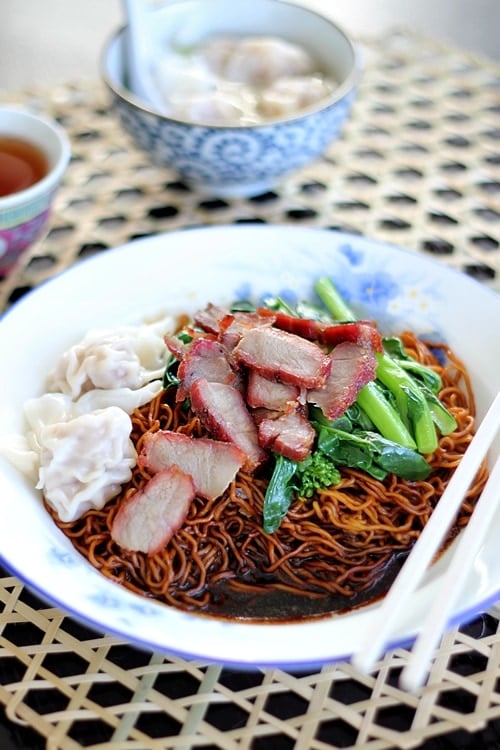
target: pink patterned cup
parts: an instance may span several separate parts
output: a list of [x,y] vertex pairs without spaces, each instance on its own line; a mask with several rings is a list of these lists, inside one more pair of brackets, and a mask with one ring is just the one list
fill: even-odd
[[46,172],[38,181],[28,187],[0,196],[0,278],[4,277],[12,270],[28,247],[41,236],[47,225],[54,196],[59,186],[70,159],[70,146],[68,137],[62,128],[52,120],[15,108],[0,107],[0,138],[20,139],[37,147],[44,154],[47,164]]

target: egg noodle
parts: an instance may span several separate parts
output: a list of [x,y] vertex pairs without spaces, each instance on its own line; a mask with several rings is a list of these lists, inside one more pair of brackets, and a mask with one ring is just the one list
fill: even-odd
[[[247,602],[247,608],[238,608],[239,618],[265,612],[272,617],[292,617],[298,615],[297,601],[305,603],[308,614],[351,607],[382,595],[429,518],[474,434],[474,399],[467,370],[447,346],[424,343],[411,332],[400,334],[406,351],[418,361],[433,368],[442,378],[441,400],[457,420],[457,430],[440,440],[437,450],[427,458],[433,470],[426,480],[408,481],[390,474],[382,482],[356,469],[342,468],[342,482],[307,499],[296,498],[277,532],[267,535],[262,528],[262,510],[269,474],[252,475],[240,471],[222,497],[209,501],[196,497],[181,528],[161,551],[153,555],[121,549],[111,538],[110,529],[120,503],[147,483],[150,476],[137,464],[130,482],[101,510],[90,510],[75,522],[63,523],[47,505],[47,509],[78,551],[107,578],[135,592],[179,608],[223,614],[232,611],[227,601]],[[181,403],[175,403],[175,388],[162,392],[132,415],[132,439],[138,452],[147,432],[167,429],[198,437],[205,434],[198,418]],[[448,541],[466,524],[488,475],[483,465],[465,499]],[[260,610],[258,602],[275,597],[286,603],[277,610]],[[295,604],[288,612],[286,602]]]

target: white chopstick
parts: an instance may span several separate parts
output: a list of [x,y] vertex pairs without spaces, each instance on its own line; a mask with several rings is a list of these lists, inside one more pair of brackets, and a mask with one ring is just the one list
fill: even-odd
[[387,646],[389,639],[395,628],[398,617],[404,609],[446,536],[458,512],[465,493],[470,485],[496,434],[500,423],[500,393],[498,393],[481,423],[474,437],[451,478],[445,491],[386,596],[375,615],[375,620],[359,650],[352,657],[352,664],[362,672],[369,673],[376,661]]
[[498,458],[465,530],[460,538],[450,563],[440,583],[436,597],[412,649],[410,657],[400,676],[400,684],[405,690],[416,691],[424,682],[432,655],[445,629],[458,596],[463,588],[467,576],[481,545],[483,542],[500,500],[500,458]]

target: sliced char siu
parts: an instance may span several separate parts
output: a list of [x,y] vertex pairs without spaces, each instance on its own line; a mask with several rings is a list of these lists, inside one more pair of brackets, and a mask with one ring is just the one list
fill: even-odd
[[325,385],[321,388],[308,390],[307,401],[320,407],[324,414],[331,420],[341,416],[349,406],[353,404],[361,388],[376,377],[377,360],[372,350],[358,344],[349,342],[343,342],[335,347],[330,354],[331,360],[331,370]]
[[305,416],[298,411],[293,411],[282,414],[276,418],[266,418],[261,420],[258,429],[260,442],[262,446],[274,452],[296,461],[302,461],[310,454],[315,438],[316,432]]
[[177,432],[161,431],[146,434],[138,460],[139,465],[155,473],[169,466],[175,465],[192,476],[196,494],[207,499],[214,499],[222,495],[246,460],[245,453],[234,444],[207,438],[194,438]]
[[331,363],[329,358],[319,346],[298,336],[268,326],[264,326],[251,329],[244,333],[234,350],[234,355],[237,361],[256,371],[265,377],[301,387],[310,388],[322,387],[330,370]]
[[302,318],[285,313],[259,308],[258,314],[264,317],[268,315],[272,318],[275,327],[288,332],[293,333],[312,341],[329,346],[335,346],[345,341],[361,344],[376,351],[383,351],[382,337],[374,321],[366,320],[359,321],[327,323],[313,319]]
[[164,341],[167,348],[174,357],[180,361],[186,356],[189,350],[189,346],[187,345],[175,336],[167,333],[164,337]]
[[244,467],[247,471],[253,471],[267,459],[266,453],[259,444],[257,428],[247,408],[241,393],[232,385],[217,383],[212,383],[201,377],[193,383],[191,389],[191,404],[193,409],[206,429],[214,438],[235,444],[246,456]]
[[209,303],[206,307],[197,311],[194,316],[194,323],[207,332],[218,335],[221,330],[221,326],[226,327],[227,325],[233,318],[232,314],[226,309],[211,303]]
[[250,313],[239,311],[231,312],[226,309],[213,304],[208,304],[206,308],[198,311],[194,316],[194,320],[197,325],[207,332],[218,336],[219,339],[224,345],[228,351],[234,348],[244,333],[250,329],[261,326],[272,326],[274,319],[272,315],[263,316],[256,313]]
[[216,382],[229,384],[237,386],[239,381],[237,373],[232,369],[228,361],[224,347],[218,342],[211,339],[200,338],[193,343],[179,365],[178,374],[181,382],[177,390],[176,401],[182,401],[189,396],[192,384],[199,378],[204,378],[210,382]]
[[253,408],[258,408],[263,407],[267,409],[279,411],[284,411],[288,408],[289,404],[297,401],[301,394],[301,389],[297,386],[278,382],[264,377],[254,370],[250,370],[248,376],[246,399],[249,406]]
[[125,549],[142,552],[152,555],[164,547],[184,522],[195,494],[193,481],[190,475],[173,466],[159,472],[141,489],[122,503],[112,523],[111,536],[116,543]]

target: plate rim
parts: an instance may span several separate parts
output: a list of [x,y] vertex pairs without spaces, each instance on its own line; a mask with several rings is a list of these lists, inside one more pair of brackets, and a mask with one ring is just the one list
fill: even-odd
[[[279,233],[309,236],[318,235],[331,237],[333,241],[360,242],[364,245],[382,247],[391,252],[402,253],[418,263],[438,271],[438,275],[457,276],[463,285],[470,285],[500,306],[500,298],[493,290],[459,271],[419,252],[385,241],[347,232],[317,227],[295,227],[291,225],[241,225],[230,224],[189,227],[165,232],[133,240],[109,249],[104,254],[91,257],[69,267],[38,285],[0,316],[0,340],[2,335],[2,322],[10,318],[21,305],[32,304],[41,288],[64,284],[68,274],[79,276],[83,267],[92,269],[101,265],[117,263],[113,259],[124,251],[128,253],[168,239],[174,236],[194,236],[208,232],[214,236],[218,233],[240,234]],[[200,649],[184,651],[167,647],[163,644],[144,641],[138,636],[133,637],[128,630],[108,626],[106,630],[142,648],[152,648],[187,658],[205,658],[212,661],[222,661],[226,664],[247,667],[263,666],[268,667],[278,666],[286,668],[307,668],[330,661],[342,661],[350,657],[350,652],[321,657],[317,660],[277,660],[249,662],[244,659],[229,659],[201,653]],[[0,552],[0,562],[7,570],[11,570],[29,589],[35,591],[40,598],[54,603],[70,616],[87,624],[95,630],[103,630],[102,623],[67,605],[64,601],[36,584]],[[497,589],[489,595],[487,599],[461,610],[454,611],[449,624],[451,626],[459,622],[464,622],[495,602],[500,594],[500,578]],[[402,636],[391,639],[389,648],[406,645],[414,639],[415,634],[407,633]],[[280,623],[265,623],[265,627],[280,628]],[[204,615],[196,615],[197,619],[208,617]],[[114,589],[118,585],[107,581]],[[302,627],[304,623],[296,623]]]

